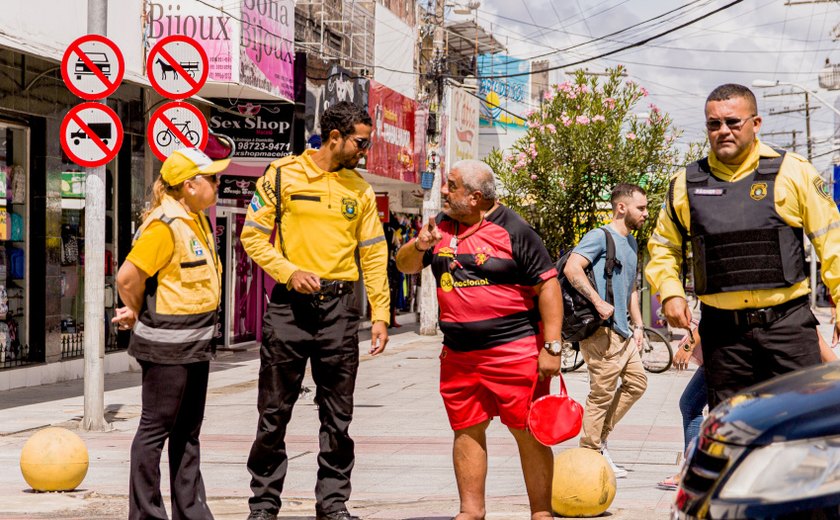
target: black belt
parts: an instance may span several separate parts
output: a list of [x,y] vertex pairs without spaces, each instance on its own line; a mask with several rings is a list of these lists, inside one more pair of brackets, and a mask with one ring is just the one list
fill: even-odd
[[726,319],[732,322],[737,326],[742,326],[750,328],[767,326],[790,314],[790,312],[808,303],[808,296],[805,295],[772,307],[752,309],[726,310],[716,308],[704,304],[701,312],[703,316],[715,319],[715,320]]
[[339,280],[321,280],[320,285],[320,290],[311,294],[300,293],[288,288],[282,284],[276,284],[272,292],[271,301],[274,303],[287,303],[293,298],[297,300],[306,299],[324,302],[350,294],[354,291],[354,282]]

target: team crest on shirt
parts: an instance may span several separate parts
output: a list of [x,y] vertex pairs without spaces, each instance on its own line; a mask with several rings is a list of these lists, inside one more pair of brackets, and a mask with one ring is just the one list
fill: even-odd
[[449,272],[444,272],[440,279],[440,286],[443,291],[449,293],[454,287],[454,278]]
[[829,186],[826,185],[821,178],[818,177],[813,180],[813,184],[816,189],[818,194],[830,202],[833,202]]
[[355,199],[349,198],[342,198],[341,205],[341,212],[344,217],[349,221],[353,220],[357,217],[358,211],[358,203]]
[[759,201],[765,198],[767,194],[768,190],[767,183],[763,182],[756,182],[758,183],[753,183],[750,189],[750,197],[754,200]]
[[454,251],[452,248],[448,247],[442,247],[437,251],[437,256],[450,258],[454,258]]
[[479,266],[483,265],[490,257],[491,259],[490,253],[493,251],[488,247],[480,247],[479,249],[478,247],[474,256],[476,265]]

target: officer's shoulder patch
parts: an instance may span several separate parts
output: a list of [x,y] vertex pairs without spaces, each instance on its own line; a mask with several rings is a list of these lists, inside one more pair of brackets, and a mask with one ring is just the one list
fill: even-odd
[[812,184],[817,191],[818,194],[829,202],[833,202],[831,193],[830,192],[830,187],[826,185],[820,177],[813,177]]

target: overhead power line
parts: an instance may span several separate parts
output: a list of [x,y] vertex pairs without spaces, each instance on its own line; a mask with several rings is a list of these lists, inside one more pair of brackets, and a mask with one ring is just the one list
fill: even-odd
[[642,46],[649,42],[679,30],[743,2],[743,0],[736,0],[712,11],[672,28],[647,38],[601,54],[593,57],[587,58],[569,63],[526,72],[502,75],[483,76],[479,76],[479,79],[501,79],[515,77],[519,77],[562,69],[578,65],[613,55],[629,49]]

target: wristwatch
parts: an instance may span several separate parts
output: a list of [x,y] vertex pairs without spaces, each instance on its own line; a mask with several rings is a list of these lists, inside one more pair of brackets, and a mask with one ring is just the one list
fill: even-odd
[[550,354],[554,356],[560,355],[562,351],[563,343],[561,340],[555,340],[544,343],[544,349]]

